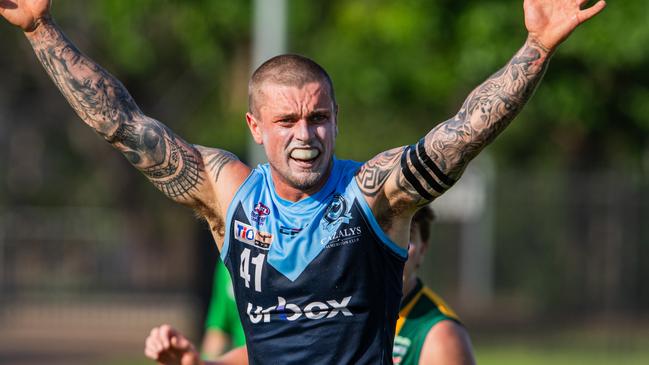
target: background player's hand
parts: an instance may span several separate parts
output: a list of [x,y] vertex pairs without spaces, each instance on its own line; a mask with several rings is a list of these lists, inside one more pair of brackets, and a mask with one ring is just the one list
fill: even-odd
[[145,342],[145,355],[163,365],[197,365],[201,364],[200,357],[198,353],[190,341],[185,338],[182,334],[167,324],[153,328],[150,333]]
[[591,18],[603,10],[606,5],[605,1],[601,0],[589,7],[585,6],[591,1],[587,0],[524,0],[525,25],[530,35],[548,49],[553,50],[564,40],[568,37],[577,26]]
[[27,32],[33,31],[37,25],[37,20],[46,16],[49,14],[49,9],[51,4],[51,0],[0,0],[0,14],[10,23],[18,27]]

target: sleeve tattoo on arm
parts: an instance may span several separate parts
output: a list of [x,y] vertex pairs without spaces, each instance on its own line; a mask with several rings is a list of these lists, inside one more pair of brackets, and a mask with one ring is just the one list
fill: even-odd
[[466,100],[457,115],[436,127],[424,138],[415,145],[407,146],[402,150],[398,172],[397,184],[399,189],[404,192],[418,205],[432,200],[450,188],[461,175],[469,162],[504,130],[520,111],[532,95],[547,67],[550,52],[534,41],[528,40],[524,46],[507,65],[474,90]]
[[367,161],[356,174],[356,180],[358,185],[364,194],[371,197],[374,197],[382,191],[384,185],[388,178],[394,170],[394,167],[399,160],[401,149],[395,149],[384,152],[371,160]]
[[[124,86],[105,70],[81,53],[49,19],[42,20],[34,34],[28,37],[38,58],[53,81],[82,120],[116,148],[121,151],[132,164],[145,174],[156,187],[172,199],[187,201],[203,179],[201,172],[205,169],[201,157],[196,147],[183,141],[161,123],[144,115],[140,110]],[[210,163],[211,167],[218,166],[218,172],[230,159],[223,157],[227,153],[215,154]],[[216,156],[221,156],[221,160],[215,161]]]

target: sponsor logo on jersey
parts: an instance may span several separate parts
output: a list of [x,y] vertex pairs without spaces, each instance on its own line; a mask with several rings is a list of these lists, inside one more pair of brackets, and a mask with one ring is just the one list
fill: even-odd
[[280,226],[279,231],[280,234],[286,235],[290,237],[293,237],[303,230],[301,229],[303,228],[294,228],[282,226]]
[[253,227],[237,220],[235,220],[234,229],[234,235],[235,239],[243,243],[257,247],[266,250],[268,250],[273,239],[273,237],[270,233],[257,230]]
[[335,194],[332,200],[327,207],[324,214],[321,225],[323,229],[325,229],[328,231],[333,231],[338,228],[340,223],[348,223],[351,219],[351,213],[350,215],[351,208],[344,197],[339,194]]
[[401,364],[411,345],[411,341],[409,338],[403,337],[397,335],[394,340],[393,353],[393,363],[396,365]]
[[352,227],[348,227],[340,229],[334,233],[325,237],[321,239],[320,244],[326,246],[326,248],[330,248],[337,247],[349,244],[358,242],[362,234],[362,228],[359,226]]
[[282,297],[278,297],[278,304],[265,308],[248,303],[246,312],[252,324],[267,323],[277,320],[286,321],[295,321],[303,316],[308,319],[313,320],[318,320],[326,318],[333,318],[339,315],[352,318],[353,314],[347,307],[353,296],[348,296],[339,301],[335,300],[327,300],[323,302],[317,301],[309,303],[302,308],[295,304],[289,303]]
[[251,213],[251,220],[256,223],[260,226],[264,224],[266,221],[267,216],[270,214],[270,208],[269,208],[261,202],[258,202]]

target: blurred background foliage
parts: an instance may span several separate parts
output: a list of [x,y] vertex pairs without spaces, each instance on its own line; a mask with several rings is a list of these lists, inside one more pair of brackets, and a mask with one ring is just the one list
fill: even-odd
[[[537,93],[513,124],[487,149],[497,172],[494,227],[496,307],[514,317],[549,314],[565,317],[595,312],[649,314],[649,270],[644,263],[649,257],[649,61],[649,7],[644,0],[611,1],[603,13],[577,30],[558,50]],[[455,114],[470,91],[507,62],[526,40],[521,0],[288,0],[288,51],[307,55],[322,64],[332,76],[340,109],[337,156],[365,160],[388,148],[413,143],[434,126]],[[197,269],[198,255],[214,251],[204,230],[185,209],[170,204],[118,155],[83,125],[42,71],[21,33],[4,25],[0,27],[0,182],[0,212],[10,212],[21,207],[100,207],[107,210],[101,235],[119,249],[104,264],[103,288],[161,292],[194,290],[212,277]],[[244,117],[247,107],[247,80],[250,73],[252,3],[248,0],[71,0],[54,2],[53,15],[73,42],[122,81],[145,112],[163,122],[192,143],[228,149],[246,160],[248,133]],[[451,225],[440,227],[435,252],[428,260],[435,273],[431,283],[453,302],[458,249],[449,244],[460,229]],[[127,270],[113,278],[109,269],[121,265]],[[102,289],[90,281],[85,288]]]

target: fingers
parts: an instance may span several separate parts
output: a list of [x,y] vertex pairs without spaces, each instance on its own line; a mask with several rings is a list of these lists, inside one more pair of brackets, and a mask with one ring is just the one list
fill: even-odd
[[145,355],[149,358],[153,360],[157,360],[163,348],[162,344],[159,338],[159,328],[155,326],[151,331],[149,335],[145,341]]
[[176,333],[176,332],[172,327],[167,324],[164,324],[159,327],[159,333],[160,341],[161,341],[164,348],[165,349],[169,349],[171,346],[170,342],[172,335],[173,337]]
[[173,348],[179,351],[187,351],[191,349],[191,343],[183,336],[179,334],[177,335],[172,337],[170,341]]
[[[145,355],[154,360],[160,360],[164,355],[169,355],[172,350],[172,342],[179,343],[177,336],[177,331],[167,324],[153,328],[145,341]],[[180,341],[183,346],[188,346],[188,341],[181,336],[184,342]]]
[[585,22],[599,13],[606,7],[606,2],[603,0],[601,0],[589,8],[584,9],[579,12],[579,23]]

